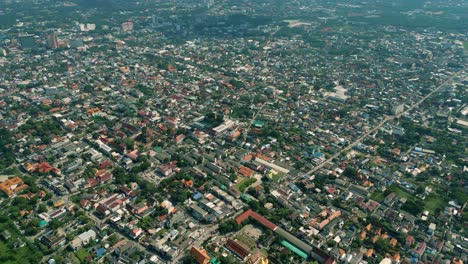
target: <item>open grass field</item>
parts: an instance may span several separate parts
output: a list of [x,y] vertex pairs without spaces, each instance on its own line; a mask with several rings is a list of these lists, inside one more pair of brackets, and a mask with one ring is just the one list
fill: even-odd
[[[442,211],[447,204],[447,199],[438,195],[433,193],[428,195],[425,200],[421,200],[398,185],[394,184],[387,189],[395,193],[399,196],[411,200],[415,201],[419,203],[423,206],[423,210],[428,210],[432,215],[438,207]],[[370,198],[378,202],[382,202],[385,197],[384,193],[379,191],[375,191]]]
[[273,175],[272,180],[275,182],[280,182],[278,181],[286,175],[286,174],[279,172],[277,174]]
[[238,181],[238,182],[235,186],[239,191],[243,193],[248,187],[257,181],[255,178],[242,178],[242,179]]
[[405,198],[409,200],[415,198],[415,196],[404,189],[396,184],[394,184],[388,188],[391,191],[395,193],[399,196],[403,198]]
[[75,253],[77,257],[80,261],[82,263],[84,263],[87,256],[88,257],[90,255],[88,251],[84,248],[83,248],[79,250]]
[[378,191],[374,191],[371,196],[370,198],[375,201],[380,202],[382,202],[384,200],[385,196],[384,196],[383,192]]
[[446,199],[435,194],[431,194],[427,196],[424,202],[424,209],[428,211],[433,214],[434,214],[435,210],[438,208],[443,211],[448,202]]

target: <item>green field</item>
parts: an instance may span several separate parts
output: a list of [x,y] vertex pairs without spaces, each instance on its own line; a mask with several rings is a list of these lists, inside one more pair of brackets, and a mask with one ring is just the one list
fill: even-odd
[[244,178],[240,180],[239,181],[235,186],[239,191],[243,193],[248,187],[257,181],[257,179],[255,178]]
[[24,247],[18,248],[14,248],[14,244],[17,238],[20,238],[21,240],[26,242],[25,238],[22,236],[14,225],[11,219],[2,216],[2,218],[0,221],[0,232],[7,230],[10,232],[11,236],[6,242],[2,237],[0,240],[0,263],[39,263],[42,257],[42,252],[30,244],[27,243]]
[[84,248],[83,248],[79,250],[75,253],[78,258],[82,264],[83,262],[84,264],[86,257],[88,257],[90,255],[88,251]]
[[446,206],[448,201],[446,199],[435,194],[431,194],[427,196],[424,202],[424,209],[429,211],[430,213],[434,214],[436,208],[437,209],[438,208],[443,211],[444,207]]
[[[405,198],[409,201],[414,201],[419,203],[423,205],[423,209],[429,211],[432,215],[438,207],[442,211],[447,204],[447,199],[439,196],[435,194],[431,194],[427,196],[425,200],[421,200],[417,198],[412,194],[395,184],[394,184],[386,190],[396,193],[400,197]],[[370,198],[378,202],[382,202],[385,197],[384,193],[379,191],[375,191]]]
[[387,189],[395,193],[399,196],[403,198],[405,198],[409,200],[415,198],[414,195],[413,195],[401,187],[396,184],[394,184]]
[[277,174],[273,175],[272,180],[275,182],[279,182],[280,179],[286,175],[286,174],[279,172]]
[[[0,263],[10,264],[17,263],[39,263],[42,256],[40,253],[36,254],[32,254],[31,252],[33,249],[27,245],[21,248],[13,248],[10,243],[6,244],[2,239],[0,242]],[[14,241],[13,238],[8,241]]]
[[384,200],[385,196],[384,196],[383,192],[378,191],[374,191],[371,196],[370,198],[375,201],[380,202],[382,202]]

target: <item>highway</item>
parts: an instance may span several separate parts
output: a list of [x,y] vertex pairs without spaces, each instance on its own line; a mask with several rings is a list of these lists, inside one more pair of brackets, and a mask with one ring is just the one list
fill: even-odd
[[397,115],[393,116],[388,116],[383,119],[379,124],[362,135],[352,143],[342,149],[326,160],[322,162],[307,172],[306,173],[297,175],[293,180],[293,182],[304,175],[310,175],[314,173],[330,162],[334,159],[345,153],[362,142],[370,135],[374,133],[383,126],[390,121],[394,120],[402,116],[407,114],[417,107],[434,94],[438,92],[444,88],[448,83],[453,81],[456,78],[465,73],[461,70],[444,81],[435,89],[421,99],[417,102],[412,105],[407,109],[403,112]]

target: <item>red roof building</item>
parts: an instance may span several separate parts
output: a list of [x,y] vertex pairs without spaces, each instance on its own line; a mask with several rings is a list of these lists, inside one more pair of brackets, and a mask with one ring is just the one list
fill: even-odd
[[250,254],[250,250],[244,245],[237,241],[230,239],[228,239],[226,245],[226,247],[234,253],[243,260]]
[[99,182],[102,183],[106,181],[112,180],[112,174],[108,173],[106,173],[100,176],[96,177]]
[[264,217],[250,209],[248,210],[236,218],[236,222],[239,224],[240,224],[246,220],[247,218],[251,217],[266,227],[272,230],[275,230],[277,227],[277,225],[276,225]]
[[410,235],[410,237],[409,235],[406,239],[406,243],[407,245],[411,245],[414,244],[415,241],[414,237]]
[[135,160],[133,161],[137,160],[138,156],[138,150],[133,150],[132,152],[128,153],[127,152],[127,157],[128,157],[133,160]]
[[108,160],[107,160],[103,162],[100,163],[102,164],[99,164],[99,168],[101,169],[105,169],[113,167],[112,166],[112,161]]
[[56,172],[56,170],[59,170],[55,168],[47,162],[44,162],[37,165],[36,170],[41,173],[48,173],[52,171]]
[[254,173],[254,171],[247,167],[243,166],[241,166],[239,170],[239,173],[246,177],[247,177],[251,178]]
[[118,189],[122,192],[127,196],[131,198],[132,198],[136,197],[136,193],[131,190],[131,189],[126,186],[123,185]]
[[181,134],[177,135],[179,136],[176,136],[175,140],[176,144],[178,144],[182,142],[185,138],[185,135]]

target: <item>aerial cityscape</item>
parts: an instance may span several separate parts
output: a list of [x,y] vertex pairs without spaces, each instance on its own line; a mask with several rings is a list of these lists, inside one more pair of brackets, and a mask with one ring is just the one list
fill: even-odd
[[0,0],[0,263],[65,263],[87,263],[278,264],[301,263],[468,264],[468,0],[54,0]]

